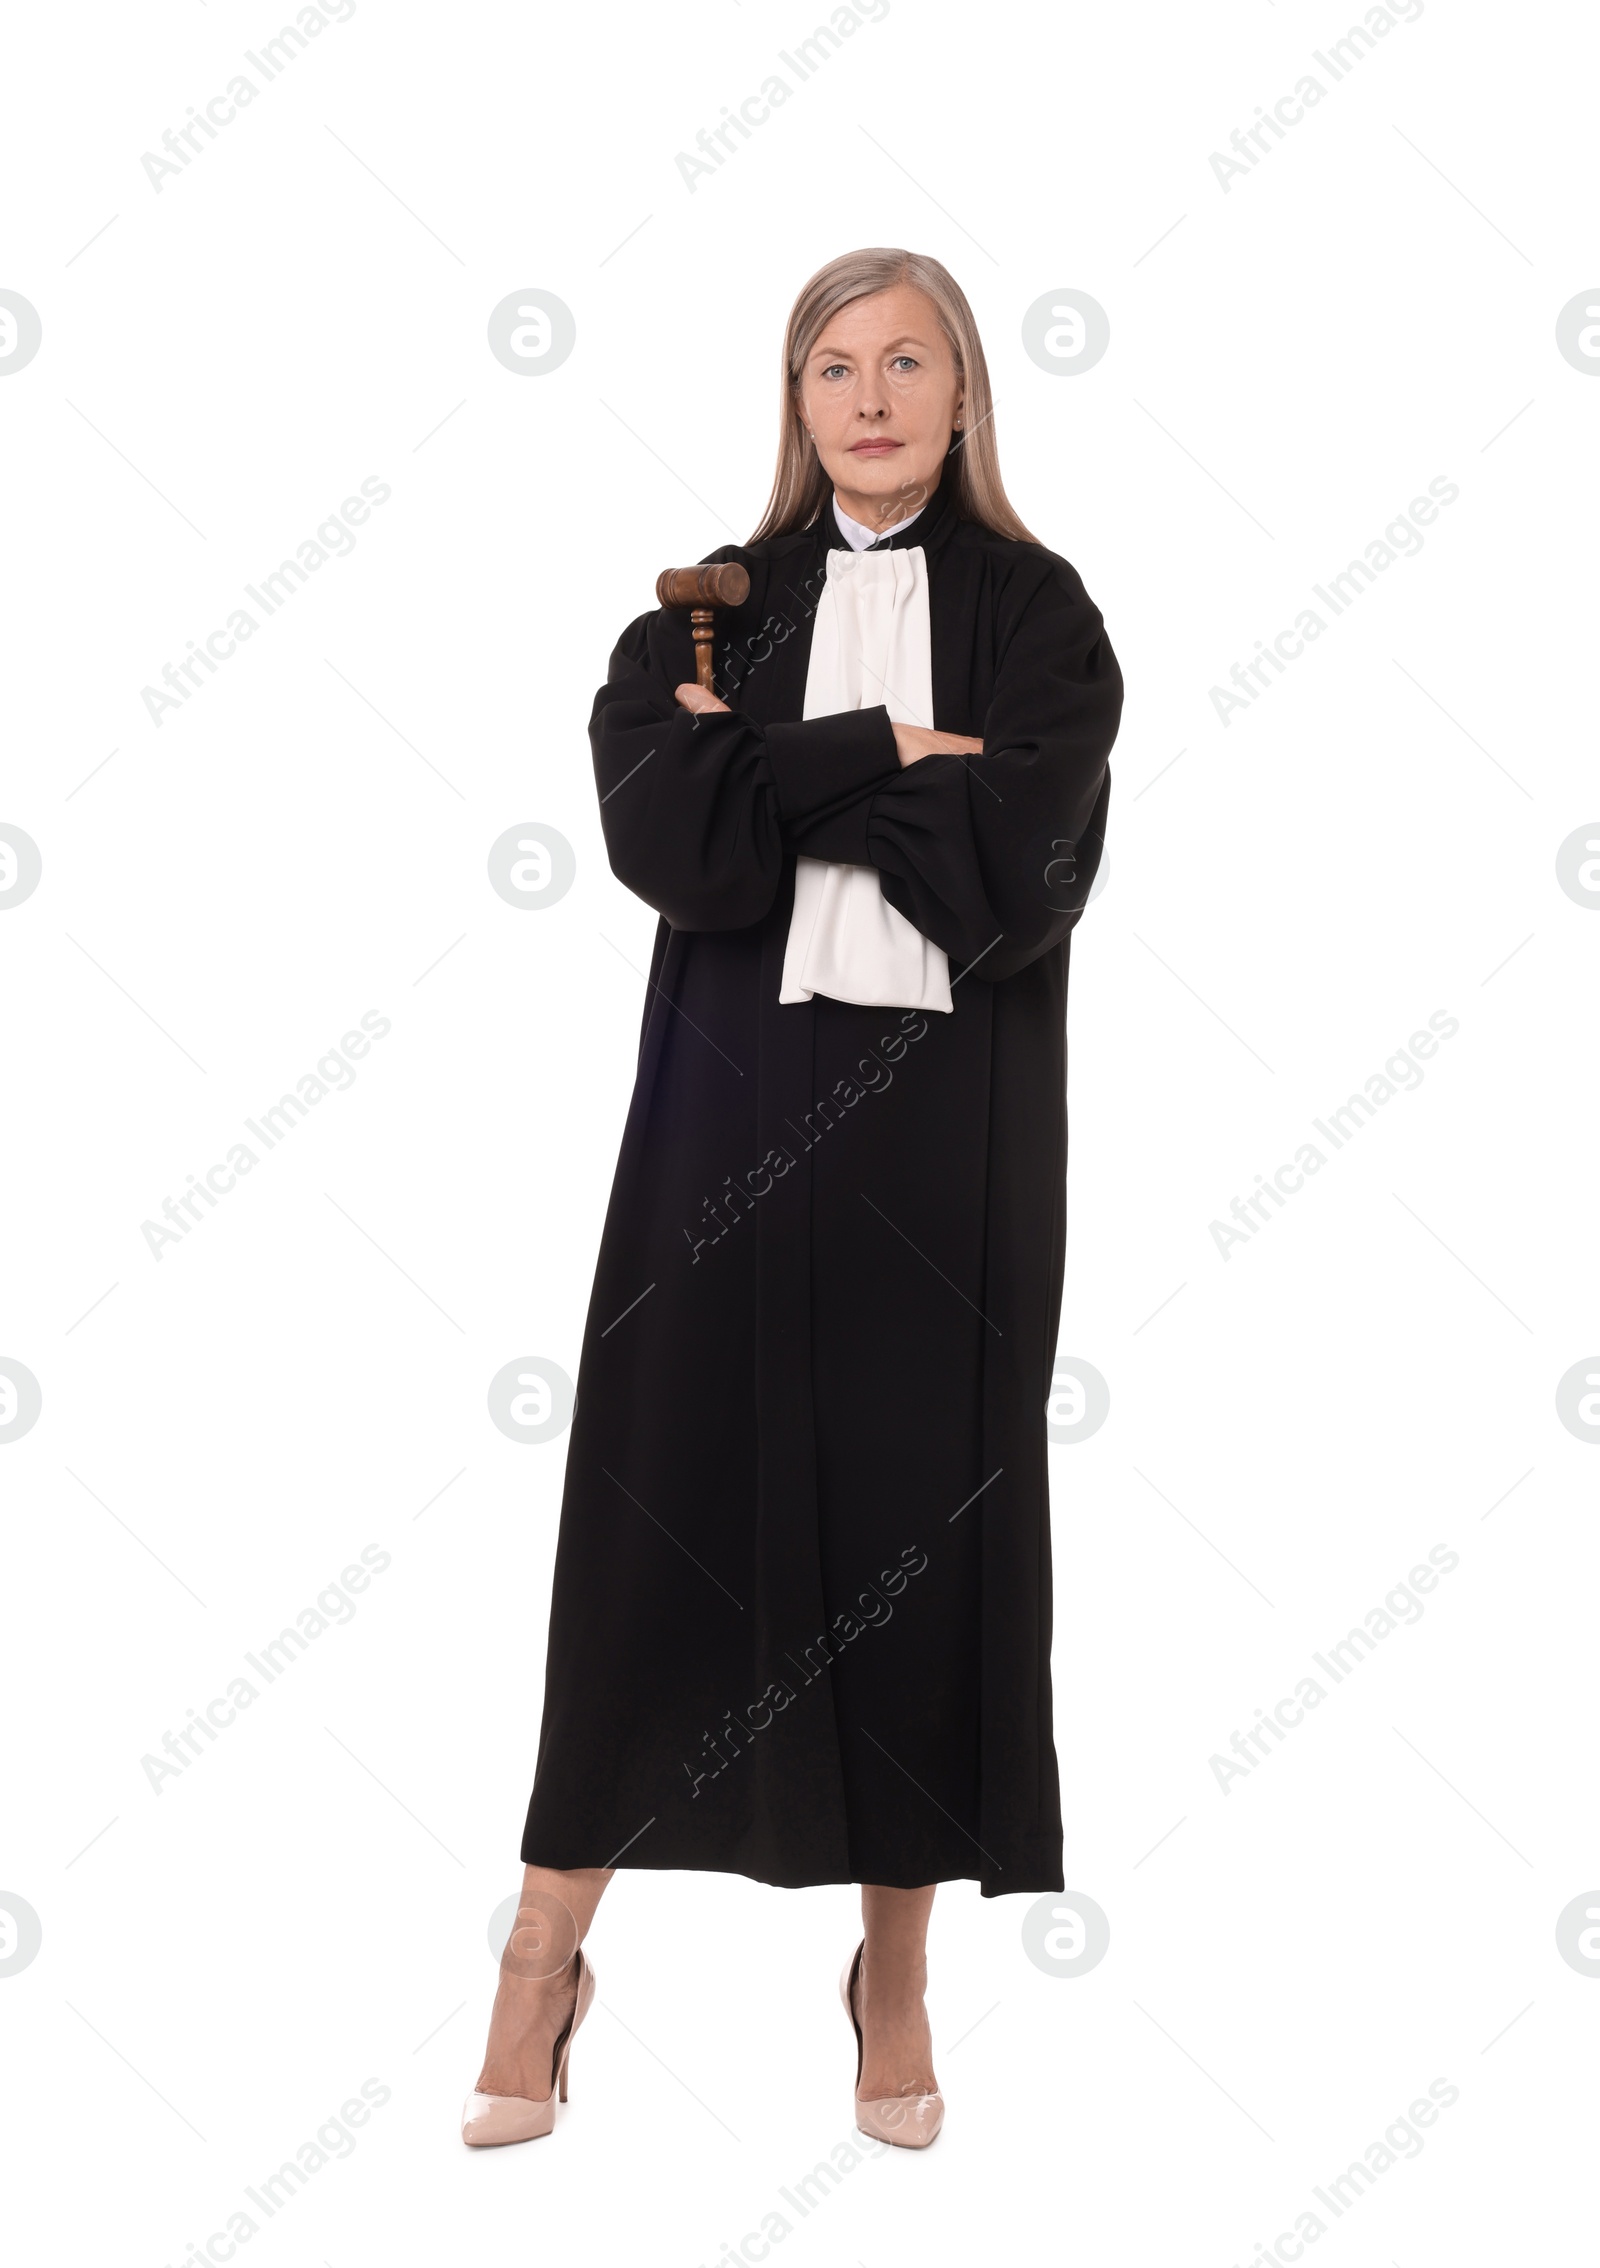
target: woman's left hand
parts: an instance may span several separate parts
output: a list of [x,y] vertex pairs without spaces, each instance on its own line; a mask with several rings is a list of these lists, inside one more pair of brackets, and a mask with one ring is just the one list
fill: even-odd
[[679,704],[695,714],[729,713],[727,704],[696,683],[685,683],[675,687],[675,697]]

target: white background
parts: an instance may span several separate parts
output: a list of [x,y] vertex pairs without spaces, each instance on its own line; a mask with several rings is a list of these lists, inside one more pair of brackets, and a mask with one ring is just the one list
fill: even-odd
[[[1059,11],[893,0],[692,192],[674,161],[826,17],[780,0],[563,12],[360,2],[157,191],[140,163],[291,17],[237,0],[26,13],[9,33],[0,282],[39,310],[44,344],[1,388],[7,689],[1,819],[40,846],[41,884],[0,923],[8,1107],[0,1353],[39,1379],[43,1414],[4,1449],[5,1891],[41,1917],[39,1957],[0,1982],[8,2205],[30,2258],[178,2264],[370,2077],[391,2099],[248,2244],[252,2263],[561,2259],[709,2264],[782,2211],[784,2260],[925,2264],[1020,2256],[1242,2268],[1311,2207],[1346,2268],[1561,2257],[1591,2219],[1598,1984],[1559,1956],[1555,1917],[1600,1881],[1593,1764],[1597,1449],[1558,1420],[1556,1382],[1600,1345],[1592,1184],[1596,913],[1557,885],[1558,846],[1596,819],[1592,568],[1599,383],[1556,351],[1557,312],[1596,284],[1592,19],[1431,0],[1337,82],[1311,59],[1362,14],[1313,0]],[[631,1074],[654,918],[607,871],[584,727],[611,643],[667,566],[749,534],[767,495],[783,317],[816,265],[873,242],[935,253],[970,293],[990,356],[1004,475],[1023,518],[1084,574],[1127,675],[1103,889],[1072,952],[1070,1244],[1061,1349],[1109,1381],[1105,1426],[1055,1451],[1056,1681],[1068,1886],[1106,1910],[1110,1951],[1085,1977],[1047,1975],[1023,1951],[1024,1901],[947,1887],[932,1922],[930,2006],[948,2125],[935,2151],[856,2164],[804,2220],[779,2195],[851,2134],[851,2050],[833,1982],[857,1935],[850,1889],[781,1892],[733,1878],[620,1874],[589,1940],[601,1983],[553,2140],[479,2155],[457,2139],[495,1981],[489,1917],[518,1884],[565,1442],[519,1445],[489,1422],[488,1380],[530,1355],[573,1371]],[[140,1230],[372,1008],[393,1028],[336,1093],[157,1261]],[[370,1544],[393,1562],[335,1627],[158,1794],[140,1763]],[[393,494],[336,558],[157,727],[140,697],[371,475]],[[1460,497],[1247,711],[1221,724],[1209,695],[1440,475]],[[1266,1760],[1223,1792],[1210,1761],[1440,1544],[1459,1566]],[[1209,1229],[1441,1009],[1460,1030],[1326,1167],[1225,1260]],[[513,374],[487,351],[489,310],[532,287],[573,310],[578,344],[559,370]],[[488,886],[489,845],[528,822],[568,837],[578,878],[558,905],[519,909]],[[1064,287],[1108,310],[1111,349],[1093,371],[1042,370],[1022,350],[1024,311]],[[1438,2078],[1460,2097],[1337,2221],[1314,2197]],[[1224,191],[1208,158],[1312,70],[1327,96]]]

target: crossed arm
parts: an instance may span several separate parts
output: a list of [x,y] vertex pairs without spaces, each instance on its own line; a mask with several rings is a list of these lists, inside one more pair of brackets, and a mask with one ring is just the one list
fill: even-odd
[[642,616],[622,634],[590,722],[607,855],[616,876],[681,931],[739,930],[763,920],[778,890],[786,855],[874,866],[886,902],[982,982],[1001,981],[1050,949],[1074,926],[1095,876],[1110,790],[1107,761],[1121,711],[1122,679],[1098,612],[1067,562],[1029,563],[1028,583],[997,616],[998,659],[983,710],[983,739],[892,722],[883,707],[763,726],[695,684],[678,682],[683,648],[662,635],[662,616]]
[[[983,739],[900,723],[892,723],[899,763],[903,768],[930,754],[982,755]],[[728,705],[692,681],[675,687],[675,698],[681,706],[695,714],[728,713]]]

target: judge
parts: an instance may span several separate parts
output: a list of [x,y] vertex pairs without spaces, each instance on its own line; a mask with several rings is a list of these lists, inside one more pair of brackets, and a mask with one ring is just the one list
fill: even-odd
[[587,1314],[553,1581],[542,1726],[521,1854],[527,1872],[464,2139],[486,2144],[546,2134],[595,1981],[580,1943],[613,1868],[730,1870],[776,1886],[860,1883],[864,1933],[840,1984],[857,2047],[855,2119],[865,2131],[913,2148],[933,2140],[943,2115],[923,2002],[925,1929],[938,1882],[969,1877],[986,1897],[1064,1887],[1050,1680],[1051,1572],[1045,1418],[1060,1310],[1065,1245],[1065,1019],[1069,944],[1100,859],[1122,677],[1077,571],[1025,528],[1002,488],[985,360],[967,298],[935,259],[872,249],[831,261],[800,292],[785,339],[777,478],[753,539],[709,554],[749,570],[747,603],[716,615],[715,696],[696,685],[686,616],[656,610],[622,632],[590,724],[601,820],[613,872],[660,915],[643,1008],[637,1069]]

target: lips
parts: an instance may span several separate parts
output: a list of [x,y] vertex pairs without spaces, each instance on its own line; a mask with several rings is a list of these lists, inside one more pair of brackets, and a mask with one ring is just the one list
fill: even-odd
[[866,456],[881,456],[889,454],[903,446],[899,441],[883,440],[874,440],[853,444],[849,452]]

